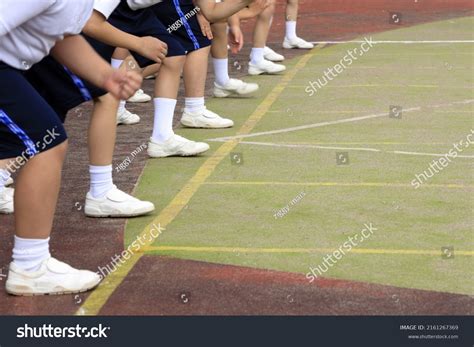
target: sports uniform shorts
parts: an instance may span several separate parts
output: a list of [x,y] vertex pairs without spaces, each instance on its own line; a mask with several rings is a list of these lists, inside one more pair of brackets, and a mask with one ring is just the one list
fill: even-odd
[[17,163],[22,166],[21,162],[63,143],[68,137],[59,117],[53,109],[42,97],[26,79],[24,72],[11,67],[4,63],[0,62],[0,159],[18,158]]
[[213,42],[203,35],[196,15],[199,13],[199,8],[195,6],[191,0],[169,0],[157,4],[151,7],[158,19],[166,26],[167,30],[178,42],[183,49],[188,53],[210,46]]

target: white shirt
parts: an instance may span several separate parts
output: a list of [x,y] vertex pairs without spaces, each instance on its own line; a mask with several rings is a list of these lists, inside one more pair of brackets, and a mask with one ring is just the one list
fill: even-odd
[[26,70],[49,54],[57,41],[61,40],[67,35],[79,34],[92,14],[93,0],[0,0],[0,60],[17,69]]
[[[94,0],[94,9],[102,14],[107,20],[112,13],[120,3],[120,0]],[[154,5],[158,3],[162,2],[162,0],[127,0],[127,3],[132,10],[136,10],[146,8]]]

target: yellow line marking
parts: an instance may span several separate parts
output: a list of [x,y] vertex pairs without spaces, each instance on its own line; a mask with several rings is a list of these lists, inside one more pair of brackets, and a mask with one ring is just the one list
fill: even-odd
[[[328,88],[423,88],[434,89],[438,88],[451,89],[470,89],[473,87],[467,86],[451,86],[429,85],[417,85],[395,84],[377,84],[343,85],[330,85],[328,84],[321,89]],[[298,89],[307,87],[307,85],[292,85],[288,88],[294,89]]]
[[[207,159],[194,176],[190,179],[176,196],[142,232],[140,236],[142,240],[151,240],[145,247],[154,241],[152,237],[146,237],[156,225],[166,228],[179,214],[206,180],[210,176],[221,161],[228,156],[231,151],[237,146],[239,140],[232,140],[225,143],[215,151],[213,155]],[[110,274],[96,290],[92,292],[81,307],[76,314],[85,315],[97,315],[113,293],[126,277],[131,270],[144,253],[134,253],[132,257],[122,266],[117,269],[114,273]],[[289,71],[266,97],[240,129],[237,134],[241,135],[250,133],[257,124],[264,116],[296,75],[316,53],[324,45],[318,45],[315,49],[301,57],[296,65]]]
[[[316,112],[312,113],[312,115],[316,115],[337,114],[360,114],[361,112],[362,111],[346,110],[342,110],[340,111],[328,111]],[[452,114],[462,114],[464,113],[469,114],[473,114],[474,110],[461,110],[463,111],[457,110],[443,111],[439,110],[435,110],[431,112],[433,113]],[[292,108],[283,108],[285,109],[270,110],[269,113],[281,113],[289,116],[290,117],[297,118],[297,114],[292,116],[288,115],[289,109],[291,112]]]
[[[220,253],[254,253],[258,254],[275,253],[330,253],[334,252],[335,248],[253,248],[231,247],[201,247],[179,246],[149,246],[144,249],[145,252],[169,251],[184,252]],[[434,255],[438,256],[442,255],[442,250],[432,250],[388,249],[372,249],[352,248],[351,253],[366,254],[386,254],[409,255]],[[474,251],[462,251],[454,250],[454,256],[474,256]]]
[[452,145],[451,143],[441,142],[435,143],[437,142],[426,142],[428,143],[421,142],[417,143],[413,142],[335,142],[301,141],[292,141],[290,142],[283,142],[280,144],[299,145],[416,145]]
[[[412,184],[404,183],[396,183],[374,182],[276,182],[268,181],[264,182],[248,181],[215,181],[213,182],[204,182],[205,185],[222,185],[237,186],[241,185],[258,186],[272,185],[279,186],[295,186],[318,187],[383,187],[402,188],[406,187],[413,188]],[[425,184],[420,187],[423,188],[453,188],[457,189],[474,188],[474,185],[446,184]]]

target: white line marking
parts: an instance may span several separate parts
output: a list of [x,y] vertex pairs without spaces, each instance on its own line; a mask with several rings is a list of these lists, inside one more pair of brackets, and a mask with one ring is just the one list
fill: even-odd
[[[470,43],[474,43],[474,40],[381,40],[377,41],[371,41],[372,43],[377,44],[445,44]],[[319,44],[335,44],[358,43],[362,43],[367,42],[364,40],[355,40],[351,41],[316,41],[310,42],[316,45]]]
[[[442,157],[447,154],[426,153],[420,152],[394,151],[389,151],[372,148],[365,148],[343,147],[323,146],[315,145],[295,144],[273,143],[261,142],[245,141],[241,141],[240,144],[275,147],[292,148],[307,148],[318,149],[337,150],[360,151],[371,152],[388,153],[405,155],[418,156],[423,156]],[[458,155],[457,158],[463,158],[474,159],[474,156],[462,155]]]
[[[291,132],[308,129],[353,122],[369,119],[379,118],[384,117],[388,117],[388,112],[383,112],[385,113],[380,113],[362,116],[331,121],[322,122],[287,128],[270,131],[260,132],[243,135],[239,135],[226,137],[207,139],[207,141],[221,142],[225,142],[230,140],[247,138]],[[424,106],[427,108],[438,108],[456,105],[474,103],[474,98],[466,100],[443,104],[434,105],[430,106]],[[403,113],[407,113],[421,110],[422,108],[420,105],[419,107],[415,107],[403,109]]]

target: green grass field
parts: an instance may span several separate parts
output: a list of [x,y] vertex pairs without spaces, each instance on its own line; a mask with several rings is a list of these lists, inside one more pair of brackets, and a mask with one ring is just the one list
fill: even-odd
[[[416,174],[428,169],[430,162],[453,148],[453,143],[465,139],[473,127],[474,48],[472,43],[410,44],[378,44],[311,98],[304,90],[309,82],[321,77],[324,70],[335,65],[350,49],[361,46],[354,42],[316,49],[305,65],[300,64],[302,57],[287,62],[288,74],[298,68],[293,78],[285,81],[283,76],[250,77],[245,80],[258,82],[261,87],[259,94],[251,99],[210,99],[207,107],[236,121],[236,127],[225,130],[205,130],[177,129],[178,133],[189,138],[203,140],[236,135],[242,126],[255,125],[250,134],[310,125],[316,125],[310,128],[242,138],[242,143],[223,148],[224,142],[211,141],[211,150],[206,156],[197,158],[171,158],[149,161],[137,191],[139,197],[156,202],[157,215],[130,220],[127,227],[125,243],[130,243],[175,197],[200,169],[214,159],[216,165],[188,201],[179,206],[179,213],[147,252],[182,258],[294,272],[306,275],[309,266],[321,265],[323,256],[339,248],[350,236],[360,232],[364,223],[372,223],[378,230],[343,258],[324,275],[328,277],[455,293],[474,294],[473,189],[474,145],[466,149],[443,170],[417,190],[410,185]],[[402,29],[372,36],[374,40],[472,40],[474,18],[463,18]],[[274,214],[303,192],[305,196],[291,207],[285,216],[275,219]],[[400,119],[388,118],[390,105],[401,106],[405,111]],[[348,153],[349,165],[338,165],[336,159],[338,152]],[[258,108],[270,107],[256,124],[247,121],[258,113]],[[386,113],[386,115],[348,122],[334,123],[339,120]],[[441,247],[454,247],[454,257],[443,259]],[[263,99],[275,89],[284,88],[276,99]],[[244,160],[240,165],[232,161],[231,152]]]

